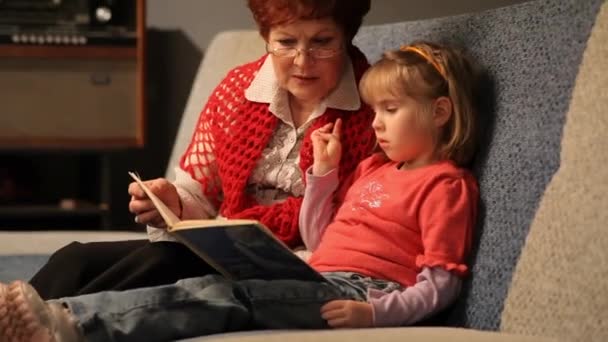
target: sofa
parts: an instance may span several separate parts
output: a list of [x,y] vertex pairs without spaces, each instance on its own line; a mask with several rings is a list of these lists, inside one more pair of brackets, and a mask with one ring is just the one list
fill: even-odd
[[[608,4],[603,0],[537,0],[492,10],[456,16],[363,27],[354,41],[373,63],[383,51],[421,38],[464,46],[486,71],[479,98],[482,117],[482,143],[473,165],[480,184],[481,202],[473,252],[470,257],[471,272],[456,303],[433,319],[414,327],[311,331],[258,331],[224,334],[195,338],[187,341],[336,341],[608,341],[608,167],[608,18]],[[230,31],[218,34],[210,44],[197,74],[182,120],[167,171],[168,177],[191,136],[195,121],[207,97],[229,68],[263,54],[263,43],[255,31]],[[0,232],[0,281],[30,277],[54,249],[73,240],[83,241],[140,238],[142,234],[110,232]]]

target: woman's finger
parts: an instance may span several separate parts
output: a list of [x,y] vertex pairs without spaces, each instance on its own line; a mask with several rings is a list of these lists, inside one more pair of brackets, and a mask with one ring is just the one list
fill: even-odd
[[149,210],[151,211],[144,212],[137,215],[137,222],[139,223],[148,225],[156,227],[162,228],[166,226],[164,222],[164,221],[160,215],[157,210]]
[[145,212],[152,210],[156,210],[154,205],[152,201],[150,200],[139,200],[135,199],[137,200],[132,200],[129,204],[129,211],[134,214],[138,215]]
[[128,192],[131,196],[139,199],[144,198],[148,197],[147,196],[143,190],[140,185],[135,182],[133,182],[129,184],[128,188]]

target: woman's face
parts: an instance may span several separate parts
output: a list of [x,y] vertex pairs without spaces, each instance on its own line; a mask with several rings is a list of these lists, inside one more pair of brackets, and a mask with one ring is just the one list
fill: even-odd
[[[291,50],[292,54],[296,50],[295,56],[282,56],[277,52],[271,56],[279,86],[286,90],[297,100],[303,102],[319,102],[328,95],[337,85],[341,77],[345,60],[344,43],[344,36],[342,31],[330,17],[312,20],[300,20],[284,25],[272,27],[269,32],[267,42],[269,52],[282,50],[283,54]],[[331,57],[320,58],[328,55]]]

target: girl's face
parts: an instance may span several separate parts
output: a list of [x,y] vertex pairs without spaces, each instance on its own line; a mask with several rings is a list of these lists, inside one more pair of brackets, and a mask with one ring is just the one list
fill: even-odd
[[372,125],[375,132],[378,144],[386,154],[389,159],[396,162],[404,162],[408,165],[415,165],[424,164],[432,160],[435,149],[434,136],[435,128],[430,119],[424,117],[432,115],[420,102],[408,96],[402,96],[398,98],[393,96],[387,96],[380,99],[372,106],[375,112],[375,116]]
[[[331,18],[324,18],[313,20],[300,20],[284,25],[274,27],[270,29],[267,41],[268,47],[272,60],[279,86],[286,90],[297,100],[304,102],[319,102],[331,93],[338,83],[340,79],[345,61],[344,38],[342,31]],[[289,52],[295,52],[295,56],[283,56]]]

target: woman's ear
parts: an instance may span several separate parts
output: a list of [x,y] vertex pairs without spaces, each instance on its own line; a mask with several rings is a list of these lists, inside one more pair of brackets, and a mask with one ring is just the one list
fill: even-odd
[[453,109],[451,100],[447,97],[443,96],[436,99],[433,108],[433,122],[436,127],[441,127],[447,123],[450,118],[452,114]]

